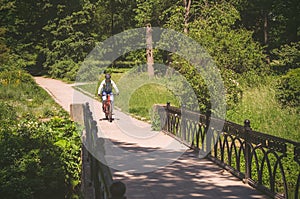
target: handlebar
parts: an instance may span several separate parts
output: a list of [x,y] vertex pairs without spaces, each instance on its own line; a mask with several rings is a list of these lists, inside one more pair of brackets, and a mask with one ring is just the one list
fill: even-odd
[[114,95],[118,96],[120,94],[118,93],[115,94],[113,93],[109,94],[98,94],[98,96],[110,95]]

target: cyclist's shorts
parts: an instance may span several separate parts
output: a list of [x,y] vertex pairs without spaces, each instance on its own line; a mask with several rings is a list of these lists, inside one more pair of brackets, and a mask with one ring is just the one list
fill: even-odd
[[114,100],[113,95],[113,93],[112,92],[108,93],[104,91],[102,93],[102,99],[104,102],[107,98],[107,94],[110,94],[110,100],[113,101]]

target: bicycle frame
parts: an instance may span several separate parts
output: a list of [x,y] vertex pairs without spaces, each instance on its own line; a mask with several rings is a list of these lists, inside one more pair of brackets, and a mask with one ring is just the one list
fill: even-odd
[[106,119],[110,121],[111,123],[112,121],[112,107],[111,100],[110,96],[111,98],[110,94],[106,94],[106,99],[103,103],[104,107],[104,111]]

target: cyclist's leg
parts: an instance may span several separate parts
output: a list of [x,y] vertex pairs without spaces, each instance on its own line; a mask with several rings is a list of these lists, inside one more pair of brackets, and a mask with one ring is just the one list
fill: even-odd
[[106,101],[107,97],[107,96],[106,92],[102,92],[102,108],[103,112],[105,112],[105,108],[104,105]]
[[111,110],[113,113],[114,108],[113,110],[114,106],[114,96],[112,92],[110,94],[111,106]]

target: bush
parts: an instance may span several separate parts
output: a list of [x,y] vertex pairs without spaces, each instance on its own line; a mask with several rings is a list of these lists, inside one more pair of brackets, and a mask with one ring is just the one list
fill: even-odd
[[11,71],[4,71],[0,72],[0,85],[2,86],[13,85],[17,86],[21,84],[21,83],[26,84],[35,84],[35,82],[33,78],[27,73],[22,70],[13,70]]
[[15,121],[16,119],[17,118],[13,107],[4,102],[1,102],[0,100],[0,124],[3,125],[7,123],[9,123]]
[[42,198],[48,199],[57,198],[73,198],[78,197],[79,193],[80,173],[80,140],[77,127],[71,120],[65,118],[70,116],[58,106],[42,88],[38,87],[34,80],[29,74],[22,70],[4,70],[0,72],[0,151],[1,155],[0,162],[0,198],[11,199],[25,198],[23,199]]
[[74,81],[76,78],[77,73],[79,68],[79,65],[72,60],[71,59],[69,60],[61,60],[56,63],[50,67],[49,73],[51,76],[51,77],[68,80],[70,81]]
[[291,70],[285,75],[280,78],[279,82],[276,87],[277,91],[276,93],[276,97],[279,101],[284,107],[288,106],[296,108],[296,109],[300,110],[300,68],[296,68],[298,69],[293,69]]
[[278,73],[280,74],[285,73],[290,69],[295,69],[300,67],[300,41],[294,43],[292,43],[288,45],[287,44],[282,46],[278,49],[274,49],[272,52],[273,60],[271,64],[272,68]]
[[55,118],[50,121],[45,123],[37,121],[33,119],[26,119],[21,121],[16,125],[11,125],[10,128],[0,128],[0,150],[1,154],[0,165],[0,196],[7,199],[13,199],[22,198],[26,199],[37,198],[43,198],[47,199],[54,198],[71,198],[79,194],[80,172],[80,139],[76,127],[73,122],[67,119]]

